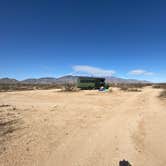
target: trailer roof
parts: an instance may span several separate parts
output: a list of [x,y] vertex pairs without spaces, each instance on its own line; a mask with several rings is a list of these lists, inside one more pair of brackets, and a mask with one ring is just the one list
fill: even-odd
[[84,76],[80,76],[77,78],[82,79],[98,79],[105,80],[105,78],[101,77],[96,77]]

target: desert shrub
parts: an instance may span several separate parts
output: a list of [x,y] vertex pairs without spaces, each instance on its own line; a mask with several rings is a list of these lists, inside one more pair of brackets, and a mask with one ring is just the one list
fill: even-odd
[[128,87],[127,86],[123,86],[119,88],[121,89],[120,90],[124,91],[128,91]]
[[74,84],[69,83],[65,84],[62,91],[69,92],[74,92],[79,91],[79,90],[75,84]]
[[154,84],[152,87],[156,89],[166,89],[166,84],[162,83],[164,84]]
[[58,89],[62,88],[62,86],[54,84],[39,84],[32,86],[36,88],[35,89],[47,90],[52,89],[58,88]]
[[8,91],[9,89],[9,85],[5,84],[0,84],[0,91]]
[[109,93],[110,92],[113,92],[113,89],[112,88],[108,88]]
[[44,90],[58,88],[62,88],[62,85],[52,84],[25,84],[20,83],[16,84],[0,84],[0,92],[12,91],[16,91],[31,90],[37,90],[35,89]]
[[141,90],[136,88],[129,88],[128,91],[131,92],[141,92]]
[[166,98],[166,90],[164,90],[160,93],[159,97],[164,98]]
[[152,87],[156,89],[159,89],[163,87],[160,85],[153,85]]
[[136,86],[136,88],[134,84],[134,86],[130,84],[125,84],[120,86],[120,90],[124,91],[133,92],[141,92],[141,90],[137,88],[140,88],[140,86]]
[[110,83],[109,85],[110,87],[114,87],[123,88],[124,86],[130,88],[142,88],[147,86],[151,86],[153,84],[147,83]]

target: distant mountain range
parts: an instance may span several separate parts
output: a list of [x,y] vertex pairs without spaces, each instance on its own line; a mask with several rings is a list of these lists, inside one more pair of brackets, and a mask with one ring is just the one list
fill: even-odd
[[129,79],[120,78],[111,76],[112,77],[105,77],[106,81],[106,83],[151,83],[149,81],[143,80]]
[[18,80],[10,78],[0,78],[0,83],[3,84],[15,84],[19,82]]
[[[59,84],[72,83],[76,83],[77,79],[80,76],[77,76],[67,75],[62,77],[56,78],[52,77],[36,78],[24,79],[26,80],[19,81],[15,79],[9,78],[0,78],[0,84],[15,84],[19,83],[28,84]],[[143,80],[127,79],[120,78],[116,77],[112,77],[112,76],[110,77],[105,77],[106,81],[106,83],[150,83],[147,81]]]

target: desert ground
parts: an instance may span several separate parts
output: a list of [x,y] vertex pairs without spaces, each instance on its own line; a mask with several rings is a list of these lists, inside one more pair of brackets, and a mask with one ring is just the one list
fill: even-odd
[[158,98],[160,91],[159,89],[154,89],[150,87],[146,87],[140,92],[125,92],[114,88],[112,92],[99,92],[94,90],[90,91],[68,92],[60,92],[54,89],[50,90],[17,91],[13,92],[0,92],[0,166],[118,166],[120,160],[124,159],[129,161],[132,166],[166,166],[166,100]]

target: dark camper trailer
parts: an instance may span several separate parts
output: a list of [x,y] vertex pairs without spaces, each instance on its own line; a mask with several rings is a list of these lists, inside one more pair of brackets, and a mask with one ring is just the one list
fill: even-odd
[[98,89],[103,86],[105,86],[105,78],[88,77],[78,77],[77,82],[77,87],[81,89]]

